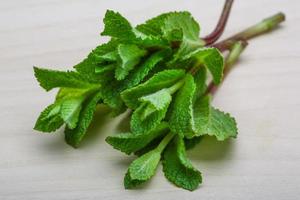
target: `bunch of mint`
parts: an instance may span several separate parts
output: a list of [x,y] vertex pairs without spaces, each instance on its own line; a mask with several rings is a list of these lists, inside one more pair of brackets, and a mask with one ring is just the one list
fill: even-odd
[[[202,181],[201,173],[191,163],[186,155],[186,150],[196,145],[204,135],[214,136],[219,141],[237,137],[237,126],[234,118],[211,105],[210,89],[207,85],[211,79],[213,85],[221,84],[224,68],[236,59],[242,50],[241,39],[235,40],[229,47],[226,43],[222,43],[222,48],[208,47],[206,41],[199,38],[200,27],[189,12],[171,12],[160,15],[134,27],[123,17],[119,13],[108,10],[104,19],[105,27],[101,35],[111,37],[110,41],[97,47],[81,62],[75,66],[73,71],[58,71],[34,67],[35,75],[41,87],[48,91],[55,88],[59,88],[55,101],[44,110],[37,119],[34,129],[43,132],[53,132],[65,124],[65,142],[77,148],[86,134],[98,104],[104,104],[111,108],[112,115],[116,116],[130,109],[130,131],[106,137],[106,141],[116,149],[128,154],[135,153],[139,157],[131,163],[125,176],[124,181],[125,188],[132,188],[147,181],[153,176],[160,161],[162,161],[164,173],[167,179],[176,185],[188,190],[195,190]],[[219,49],[223,51],[223,45],[228,46],[230,51],[229,55],[225,61]]]

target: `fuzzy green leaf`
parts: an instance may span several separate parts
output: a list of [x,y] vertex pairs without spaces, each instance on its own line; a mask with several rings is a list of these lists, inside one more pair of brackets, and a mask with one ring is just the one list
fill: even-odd
[[93,118],[95,110],[96,110],[96,106],[101,97],[101,92],[96,92],[98,93],[93,94],[90,98],[86,100],[82,106],[82,110],[81,110],[77,127],[73,129],[66,128],[65,133],[65,139],[67,143],[74,147],[78,147],[79,144],[85,135],[88,128]]
[[105,26],[104,30],[101,34],[101,35],[106,36],[110,36],[116,38],[117,38],[122,41],[128,41],[135,40],[136,38],[135,34],[133,33],[133,29],[129,22],[120,14],[111,10],[107,10],[103,21],[104,21]]
[[161,152],[155,149],[145,154],[133,161],[129,167],[128,171],[130,176],[131,180],[135,180],[144,181],[149,180],[155,173],[156,169],[161,157]]
[[164,21],[164,26],[162,27],[164,34],[164,35],[168,35],[173,32],[174,34],[174,30],[181,30],[182,32],[182,40],[186,40],[192,43],[197,42],[199,42],[199,37],[200,29],[199,25],[193,18],[190,13],[185,11],[186,12],[175,12],[171,14],[169,14]]
[[60,115],[61,102],[56,103],[58,102],[55,103],[50,105],[41,113],[36,122],[34,129],[39,131],[46,132],[52,132],[56,130],[62,126],[64,122]]
[[[103,82],[103,77],[105,80],[106,76],[100,76],[96,73],[96,69],[104,65],[100,63],[104,62],[98,59],[102,56],[108,54],[116,50],[118,44],[119,44],[116,40],[112,40],[107,43],[102,44],[95,48],[88,56],[88,57],[78,64],[74,66],[74,67],[78,73],[79,72],[82,76],[85,76],[88,80],[92,80],[96,82]],[[100,66],[98,65],[101,64]]]
[[141,49],[135,45],[124,44],[120,44],[118,47],[118,54],[121,60],[120,66],[119,64],[118,67],[117,65],[115,77],[116,75],[117,80],[121,80],[125,78],[132,69],[139,63],[141,59],[146,53],[146,51],[142,49]]
[[144,134],[140,134],[124,133],[113,136],[109,136],[106,138],[106,142],[113,146],[114,148],[119,150],[127,154],[130,154],[137,151],[141,149],[147,145],[153,140],[158,137],[160,137],[166,133],[167,130],[168,132],[168,127],[167,123],[161,123],[157,128]]
[[159,124],[161,123],[165,116],[168,108],[168,104],[167,103],[163,109],[154,111],[145,115],[145,109],[147,109],[148,105],[144,103],[134,111],[131,117],[130,126],[131,130],[133,134],[142,134],[146,133],[150,131],[154,128]]
[[211,100],[210,96],[206,96],[204,97],[199,97],[194,103],[193,107],[193,111],[192,126],[193,132],[189,132],[191,133],[187,135],[188,138],[192,138],[195,134],[198,135],[204,132],[206,132],[204,128],[208,126],[211,116],[211,112],[210,101]]
[[146,95],[153,93],[161,89],[165,88],[170,87],[180,80],[184,75],[185,74],[184,70],[166,70],[159,72],[154,75],[154,76],[144,83],[132,88],[126,90],[121,93],[122,98],[127,106],[130,108],[135,109],[140,105],[139,98]]
[[78,73],[76,72],[69,71],[67,72],[52,70],[45,69],[34,67],[34,70],[35,76],[39,82],[41,87],[42,87],[47,91],[51,90],[51,89],[59,87],[76,88],[82,88],[95,87],[96,85],[89,82]]
[[124,178],[124,185],[125,189],[131,189],[137,187],[139,185],[140,185],[146,181],[147,180],[134,180],[130,177],[129,172],[130,171],[127,171]]
[[[120,95],[120,93],[126,89],[133,87],[140,83],[147,75],[158,63],[162,61],[165,56],[168,55],[169,51],[165,50],[164,51],[160,51],[156,53],[155,53],[146,59],[140,66],[133,70],[132,71],[127,77],[127,78],[121,81],[114,81],[113,79],[106,81],[108,82],[103,83],[104,87],[102,87],[102,95],[105,103],[115,110],[116,110],[116,112],[122,111],[124,105]],[[110,76],[113,77],[113,75]]]
[[175,13],[176,12],[168,12],[170,13],[165,13],[153,18],[148,20],[144,23],[137,26],[136,29],[141,32],[147,35],[150,35],[159,37],[163,36],[163,32],[162,29],[164,25],[165,21],[166,18],[171,15]]
[[61,117],[70,129],[74,129],[76,126],[79,119],[80,112],[82,107],[82,103],[84,99],[84,96],[77,98],[73,98],[67,99],[62,102],[60,111]]
[[224,64],[224,60],[222,55],[220,51],[216,48],[200,48],[183,57],[183,60],[188,59],[194,58],[198,64],[199,65],[204,65],[210,72],[212,74],[213,80],[215,84],[219,84],[221,82],[223,74]]
[[194,19],[189,12],[177,12],[179,13],[174,13],[166,18],[163,28],[164,35],[171,41],[180,42],[180,45],[176,53],[173,55],[173,59],[169,62],[169,66],[173,66],[188,67],[185,65],[189,65],[188,61],[183,63],[181,61],[183,56],[184,56],[195,50],[200,47],[204,47],[204,42],[199,38],[200,28],[198,23]]
[[232,117],[227,113],[225,113],[217,109],[213,108],[211,108],[211,114],[210,121],[207,128],[207,134],[210,135],[214,136],[218,139],[216,140],[222,141],[226,139],[231,137],[235,138],[237,135],[237,131],[238,131],[236,122],[234,118]]
[[147,116],[156,111],[162,110],[167,107],[170,103],[172,99],[170,92],[166,89],[162,89],[152,94],[147,95],[140,98],[139,100],[147,105],[144,111],[145,111],[143,116],[142,119],[145,119]]
[[180,187],[191,191],[197,189],[198,186],[202,181],[201,173],[196,169],[193,167],[191,163],[186,156],[185,148],[183,139],[179,137],[177,137],[175,141],[169,145],[168,146],[164,153],[163,160],[163,170],[165,175],[167,179],[176,185]]
[[235,119],[228,114],[209,106],[209,101],[208,97],[200,101],[198,108],[195,104],[194,115],[194,128],[195,134],[199,136],[207,134],[211,136],[216,136],[217,140],[222,141],[226,139],[231,137],[235,138],[237,135],[237,125]]
[[200,67],[194,76],[195,83],[196,85],[196,89],[195,93],[194,98],[195,99],[205,94],[207,87],[206,83],[207,77],[207,69],[204,67]]
[[188,134],[192,131],[191,126],[193,115],[193,109],[192,107],[194,94],[196,89],[196,87],[193,76],[189,74],[187,74],[185,80],[185,82],[181,89],[178,92],[175,97],[173,108],[170,115],[170,121],[169,119],[170,128],[173,133],[177,133],[183,137],[183,136]]

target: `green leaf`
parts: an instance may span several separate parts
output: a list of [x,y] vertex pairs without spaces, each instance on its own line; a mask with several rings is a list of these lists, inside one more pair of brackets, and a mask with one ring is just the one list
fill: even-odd
[[97,63],[112,62],[116,62],[118,58],[118,52],[115,50],[111,50],[113,51],[109,51],[107,54],[106,52],[103,54],[97,55],[99,54],[95,54],[95,60]]
[[167,106],[169,105],[172,99],[172,97],[168,89],[163,89],[151,94],[142,97],[138,100],[145,103],[147,106],[144,111],[145,111],[143,116],[142,119],[146,118],[147,116],[156,111],[162,110]]
[[113,64],[109,64],[101,66],[96,66],[95,69],[95,73],[98,74],[103,74],[107,75],[106,72],[108,72],[113,71],[116,67],[117,66],[114,62]]
[[171,41],[180,42],[180,45],[177,51],[169,62],[169,66],[173,66],[187,67],[190,63],[186,62],[182,62],[182,57],[186,55],[200,47],[203,47],[205,43],[199,38],[200,29],[199,25],[193,18],[189,12],[177,12],[169,16],[165,19],[165,23],[163,27],[164,36],[168,38]]
[[211,110],[210,103],[211,99],[210,96],[206,95],[208,96],[200,97],[194,102],[193,109],[193,113],[192,126],[193,132],[190,132],[190,134],[186,135],[189,139],[195,135],[195,132],[197,136],[198,135],[204,132],[206,133],[206,127],[208,126],[211,116]]
[[184,76],[185,72],[184,70],[165,70],[155,74],[154,76],[144,83],[132,88],[126,90],[121,93],[121,96],[125,103],[129,108],[135,109],[140,105],[139,98],[146,95],[153,93],[161,89],[165,88],[170,87],[180,80],[183,76]]
[[174,133],[178,133],[179,135],[183,137],[183,136],[188,134],[192,131],[191,127],[193,115],[193,109],[192,107],[193,103],[193,99],[196,88],[196,87],[193,76],[189,74],[186,75],[186,76],[184,85],[182,87],[178,92],[175,97],[173,108],[171,112],[169,122],[171,131]]
[[137,26],[136,29],[141,32],[147,35],[150,35],[160,37],[163,35],[162,27],[164,26],[165,20],[167,17],[175,13],[173,12],[168,12],[170,13],[165,13],[153,18],[148,20],[144,23]]
[[85,88],[98,86],[95,84],[93,84],[89,82],[78,73],[69,71],[67,72],[52,70],[45,69],[34,67],[34,70],[35,76],[39,82],[41,87],[48,91],[54,88],[60,87],[79,88]]
[[143,103],[134,111],[131,117],[130,126],[131,130],[133,134],[143,134],[150,131],[154,128],[159,124],[161,123],[165,116],[168,108],[168,104],[167,103],[163,109],[154,111],[149,114],[145,116],[145,109],[147,109],[147,104]]
[[114,148],[123,152],[127,154],[130,154],[137,151],[141,149],[147,145],[156,138],[165,135],[166,131],[168,131],[168,127],[167,123],[161,123],[158,127],[153,130],[141,135],[141,134],[124,133],[113,136],[109,136],[106,138],[106,142],[113,146]]
[[163,170],[166,178],[171,182],[180,187],[191,191],[197,189],[197,188],[202,181],[201,173],[196,169],[192,166],[191,162],[187,159],[185,149],[183,138],[177,137],[175,141],[169,145],[168,146],[164,153],[163,158]]
[[116,113],[123,110],[124,106],[123,101],[121,98],[120,93],[125,90],[133,87],[140,83],[147,75],[158,63],[162,61],[165,56],[169,54],[169,50],[163,50],[165,51],[160,51],[151,55],[138,67],[133,70],[132,71],[127,77],[127,78],[121,81],[114,81],[113,79],[103,84],[104,85],[105,85],[102,89],[103,93],[102,95],[105,103],[115,110],[116,110]]
[[76,127],[79,117],[80,109],[81,111],[83,101],[92,93],[96,90],[88,88],[86,89],[62,88],[61,88],[57,94],[56,98],[55,103],[47,107],[41,114],[35,126],[35,130],[40,130],[44,132],[51,132],[57,129],[65,123],[66,123],[69,128],[72,129]]
[[90,80],[97,82],[103,82],[102,80],[106,78],[106,76],[99,76],[96,72],[96,68],[99,68],[99,64],[101,64],[100,67],[103,66],[102,61],[98,58],[106,54],[108,54],[116,50],[117,46],[118,46],[119,42],[115,40],[111,40],[107,43],[105,43],[98,46],[88,55],[88,57],[78,64],[74,66],[77,72],[78,72],[83,76]]
[[56,102],[56,103],[50,105],[41,113],[36,122],[34,129],[39,131],[46,132],[52,132],[56,130],[62,126],[64,122],[60,115],[60,110],[61,106],[60,102]]
[[72,98],[80,98],[88,95],[95,90],[91,89],[88,88],[86,89],[70,88],[60,88],[56,96],[55,102],[56,100],[56,102]]
[[110,36],[116,38],[117,38],[122,41],[131,41],[136,39],[136,37],[133,31],[133,29],[129,22],[122,16],[117,12],[116,12],[109,10],[108,9],[103,20],[105,25],[104,31],[101,34],[101,35],[106,36]]
[[134,180],[130,177],[129,172],[130,171],[127,171],[124,178],[124,185],[125,189],[131,189],[137,187],[139,185],[140,185],[146,181],[136,180]]
[[121,80],[125,78],[128,74],[140,61],[143,56],[145,56],[146,52],[145,50],[139,48],[138,46],[129,44],[120,44],[118,47],[118,54],[121,60],[121,64],[116,68],[116,76],[117,80]]
[[222,141],[226,139],[231,137],[235,138],[237,135],[237,131],[238,131],[236,122],[234,118],[232,117],[227,113],[225,113],[217,109],[213,108],[211,108],[211,115],[206,132],[209,135],[214,136],[218,139],[216,140]]
[[96,110],[96,106],[101,97],[101,92],[96,92],[96,93],[86,100],[82,106],[77,127],[73,129],[66,128],[65,133],[65,139],[67,143],[74,147],[78,147],[79,144],[85,135],[88,128],[93,118],[95,110]]
[[213,80],[215,84],[219,84],[221,82],[223,74],[224,64],[224,60],[222,55],[220,51],[216,48],[200,48],[183,57],[183,60],[194,58],[198,64],[196,65],[204,65],[210,72],[212,74]]
[[152,54],[148,57],[146,58],[144,62],[132,71],[124,81],[122,84],[124,85],[124,88],[131,88],[135,86],[145,79],[145,78],[159,63],[160,65],[162,61],[171,54],[171,49],[166,49],[159,51]]
[[134,180],[145,181],[151,178],[155,173],[156,169],[161,157],[161,152],[155,149],[145,154],[133,161],[129,167],[128,171],[130,176],[131,180]]
[[[211,136],[216,136],[217,140],[222,141],[228,138],[233,137],[235,138],[237,135],[237,127],[235,119],[228,114],[221,111],[210,106],[209,102],[210,100],[209,96],[207,96],[199,100],[197,100],[194,106],[194,131],[197,136],[203,135],[207,134]],[[193,135],[189,136],[192,137]]]
[[200,67],[197,72],[196,72],[194,76],[194,80],[196,85],[196,89],[195,93],[194,98],[195,99],[205,94],[205,93],[207,89],[206,81],[207,79],[207,69],[204,67]]
[[166,17],[163,28],[164,35],[168,35],[174,31],[175,30],[181,30],[183,39],[181,40],[185,40],[192,43],[199,43],[200,41],[199,37],[200,29],[199,25],[193,18],[189,12],[183,11],[185,12],[175,12]]
[[68,126],[70,129],[74,129],[76,126],[79,119],[79,115],[82,107],[82,103],[84,99],[84,96],[77,98],[73,98],[67,99],[62,102],[60,111],[61,117]]

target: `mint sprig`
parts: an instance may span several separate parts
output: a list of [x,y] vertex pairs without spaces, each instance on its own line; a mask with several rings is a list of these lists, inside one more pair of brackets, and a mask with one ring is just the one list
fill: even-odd
[[[65,124],[65,141],[73,147],[78,147],[84,138],[91,123],[98,104],[104,104],[111,108],[112,117],[131,109],[130,116],[130,131],[106,137],[107,143],[126,154],[135,154],[139,157],[131,163],[124,177],[124,186],[128,189],[133,188],[147,181],[155,174],[158,164],[162,161],[164,174],[168,180],[177,186],[189,190],[195,190],[202,181],[201,172],[196,169],[186,155],[186,150],[190,149],[197,145],[205,135],[212,136],[221,141],[231,138],[236,138],[238,130],[235,119],[231,115],[211,106],[212,95],[247,45],[247,40],[272,29],[284,20],[284,15],[280,13],[221,42],[214,44],[223,32],[233,0],[227,0],[219,22],[216,29],[208,36],[200,38],[200,26],[189,12],[171,12],[160,15],[134,27],[120,13],[108,10],[105,15],[104,20],[105,27],[101,35],[110,37],[109,42],[99,45],[81,62],[74,66],[73,71],[64,72],[34,67],[34,73],[41,87],[48,91],[55,88],[59,88],[55,101],[40,114],[34,128],[42,132],[53,132]],[[229,51],[228,56],[224,58],[223,51]]]

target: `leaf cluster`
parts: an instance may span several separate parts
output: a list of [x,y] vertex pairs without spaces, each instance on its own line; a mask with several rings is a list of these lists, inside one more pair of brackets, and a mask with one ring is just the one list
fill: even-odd
[[65,142],[77,148],[86,134],[98,104],[104,104],[110,107],[114,116],[121,114],[128,109],[132,110],[129,132],[110,136],[105,140],[116,149],[128,154],[134,153],[139,156],[129,167],[124,179],[125,188],[132,188],[143,183],[151,178],[155,173],[158,163],[162,161],[164,174],[168,180],[178,186],[188,190],[195,190],[202,181],[201,172],[193,167],[186,155],[186,150],[196,145],[204,135],[214,136],[217,140],[221,141],[237,135],[236,121],[230,115],[211,106],[211,97],[206,93],[207,81],[211,78],[215,84],[219,84],[222,80],[224,64],[223,57],[216,48],[207,48],[199,37],[200,27],[189,12],[171,12],[160,15],[134,27],[122,16],[116,12],[108,10],[105,15],[104,20],[105,27],[101,35],[110,37],[110,41],[97,47],[81,62],[74,66],[74,70],[65,72],[34,67],[35,75],[41,87],[48,91],[55,88],[59,88],[55,101],[41,113],[35,125],[35,129],[44,132],[53,132],[65,124]]

